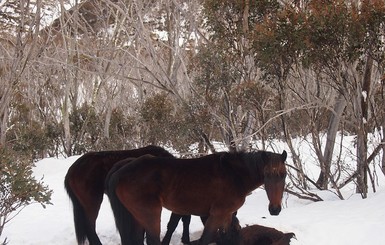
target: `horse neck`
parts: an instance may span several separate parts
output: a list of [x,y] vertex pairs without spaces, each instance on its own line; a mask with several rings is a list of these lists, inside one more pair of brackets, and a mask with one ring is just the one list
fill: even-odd
[[254,189],[258,188],[259,187],[264,184],[264,169],[265,163],[263,162],[258,162],[255,167],[256,169],[253,176],[254,180]]
[[247,154],[244,158],[243,167],[245,168],[244,171],[245,175],[241,177],[244,183],[244,187],[248,193],[254,190],[260,186],[264,184],[264,177],[263,172],[265,163],[262,160],[259,153],[245,153]]

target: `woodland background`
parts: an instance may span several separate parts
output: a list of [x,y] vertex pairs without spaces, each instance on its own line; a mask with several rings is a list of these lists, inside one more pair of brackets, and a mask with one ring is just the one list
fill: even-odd
[[[254,140],[262,141],[262,149],[274,149],[271,139],[281,139],[289,148],[293,163],[290,177],[294,186],[287,189],[290,193],[312,200],[323,200],[311,191],[312,188],[338,190],[348,183],[356,182],[357,190],[365,199],[369,188],[375,189],[375,174],[369,166],[379,164],[385,173],[385,70],[385,2],[381,0],[187,0],[43,0],[1,0],[0,5],[0,151],[9,171],[15,162],[27,163],[49,156],[70,156],[97,150],[130,149],[151,144],[170,146],[186,157],[214,150],[213,142],[224,142],[230,151],[255,149]],[[292,138],[302,138],[310,143],[319,163],[320,173],[315,179],[305,175],[303,159],[292,142]],[[349,155],[355,159],[356,166],[346,166],[342,152],[336,152],[337,134],[355,135],[356,147]],[[374,135],[375,141],[369,140],[369,135]],[[325,145],[320,138],[326,135]]]

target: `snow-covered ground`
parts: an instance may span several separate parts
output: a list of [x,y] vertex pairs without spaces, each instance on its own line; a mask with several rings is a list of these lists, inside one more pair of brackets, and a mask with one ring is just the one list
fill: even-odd
[[[298,199],[297,197],[285,194],[283,202],[284,208],[279,216],[270,216],[267,208],[268,202],[264,189],[257,189],[248,197],[245,204],[237,213],[242,226],[256,224],[273,227],[284,232],[295,232],[297,240],[292,239],[291,244],[314,245],[360,245],[364,244],[379,245],[385,244],[384,236],[385,224],[385,179],[380,170],[377,170],[378,184],[376,193],[370,193],[368,199],[361,199],[360,195],[355,194],[353,188],[347,188],[343,190],[345,200],[341,201],[331,191],[317,192],[325,201],[315,203]],[[44,181],[54,192],[52,198],[53,205],[48,205],[45,210],[38,204],[28,206],[15,218],[7,225],[2,236],[1,242],[6,236],[10,245],[26,245],[30,244],[43,245],[47,244],[64,245],[76,245],[72,214],[72,205],[64,189],[63,180],[68,168],[79,156],[64,159],[48,158],[37,162],[34,171],[37,178],[44,176]],[[97,231],[103,243],[107,245],[118,245],[120,240],[114,225],[113,216],[107,198],[105,197],[97,222]],[[193,217],[190,229],[191,237],[195,239],[199,237],[203,227],[198,217]],[[180,224],[172,239],[172,244],[180,244],[182,228]],[[164,210],[162,217],[162,232],[164,232],[171,212]],[[309,155],[309,163],[312,155],[309,150],[304,150],[302,157]],[[283,145],[277,144],[277,148],[282,150]],[[352,144],[351,140],[346,144]],[[314,166],[309,168],[314,170]]]

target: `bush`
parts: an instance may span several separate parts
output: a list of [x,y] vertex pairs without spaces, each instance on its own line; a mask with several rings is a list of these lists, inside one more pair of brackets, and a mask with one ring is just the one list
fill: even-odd
[[40,203],[45,208],[47,204],[51,204],[50,201],[52,192],[41,180],[37,181],[32,174],[33,173],[32,168],[34,166],[32,163],[10,149],[0,146],[0,238],[6,224],[15,217],[27,206],[33,203]]

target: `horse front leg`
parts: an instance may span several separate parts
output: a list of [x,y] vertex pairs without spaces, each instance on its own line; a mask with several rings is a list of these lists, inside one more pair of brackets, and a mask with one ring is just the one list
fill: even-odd
[[189,244],[190,242],[190,237],[189,228],[191,220],[191,215],[185,215],[183,216],[182,217],[183,226],[182,243],[185,244]]
[[170,217],[170,219],[167,225],[167,230],[165,235],[162,241],[162,245],[169,245],[171,240],[172,235],[176,228],[181,218],[182,219],[183,225],[182,243],[185,244],[190,244],[189,226],[190,226],[191,219],[191,215],[180,215],[173,213],[172,213]]
[[230,214],[222,214],[218,215],[210,215],[205,223],[204,229],[201,237],[198,241],[194,241],[189,244],[196,245],[207,245],[212,242],[216,235],[218,230],[221,229],[227,229],[227,228],[231,221],[232,215]]
[[[171,240],[172,235],[176,228],[179,222],[182,217],[183,216],[173,213],[172,213],[170,217],[170,219],[167,225],[167,230],[165,235],[162,241],[162,245],[169,245]],[[182,237],[182,243],[183,241],[183,235]],[[184,236],[184,233],[183,234]]]
[[230,224],[227,228],[218,231],[217,233],[217,237],[215,241],[217,245],[228,245],[241,244],[241,226],[240,226],[238,218],[236,217],[236,213],[234,213],[232,217],[232,220]]

